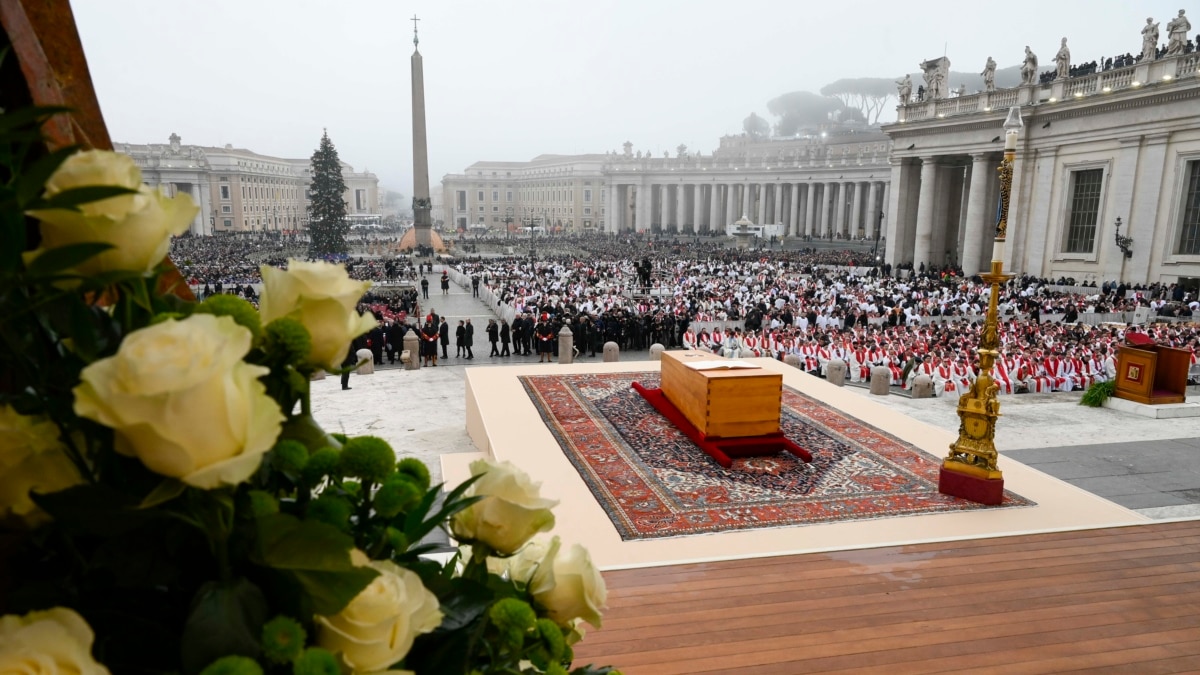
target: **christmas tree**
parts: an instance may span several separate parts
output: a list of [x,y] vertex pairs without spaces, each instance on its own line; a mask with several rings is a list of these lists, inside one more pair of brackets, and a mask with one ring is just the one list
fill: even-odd
[[316,258],[347,254],[346,235],[349,229],[346,205],[343,196],[347,188],[342,177],[342,168],[336,149],[324,131],[319,147],[314,153],[311,160],[312,180],[310,187],[310,198],[308,207],[310,236],[309,255]]

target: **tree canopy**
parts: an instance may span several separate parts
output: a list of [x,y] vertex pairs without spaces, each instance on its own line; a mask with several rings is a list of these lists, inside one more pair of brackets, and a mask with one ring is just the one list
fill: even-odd
[[824,86],[820,91],[821,95],[838,99],[844,107],[860,111],[862,119],[871,124],[876,124],[889,99],[897,97],[897,88],[894,81],[888,78],[843,78]]
[[844,107],[839,100],[805,91],[794,91],[779,96],[767,103],[769,112],[776,117],[775,133],[779,136],[791,136],[806,128],[815,127],[828,124],[830,120],[830,115]]
[[341,164],[336,150],[326,131],[311,159],[312,181],[310,187],[310,200],[308,208],[310,242],[309,255],[318,258],[345,254],[349,251],[345,239],[349,229],[347,218],[347,206],[343,196],[347,188],[343,179]]
[[752,138],[757,139],[769,137],[770,131],[770,124],[764,119],[760,117],[752,111],[749,116],[743,120],[743,129],[746,134]]

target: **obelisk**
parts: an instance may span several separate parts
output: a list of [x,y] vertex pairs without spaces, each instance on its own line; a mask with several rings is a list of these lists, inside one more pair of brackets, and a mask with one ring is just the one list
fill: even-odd
[[414,14],[414,52],[411,59],[413,146],[413,195],[414,229],[416,244],[432,248],[431,227],[431,202],[428,171],[428,156],[423,85],[423,63],[418,47],[417,23],[418,19]]

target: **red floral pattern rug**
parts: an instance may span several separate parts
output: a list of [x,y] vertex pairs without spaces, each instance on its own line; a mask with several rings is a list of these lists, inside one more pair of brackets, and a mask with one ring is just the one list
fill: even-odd
[[624,540],[678,536],[712,532],[980,509],[1031,506],[1033,502],[1008,491],[1001,506],[987,507],[937,492],[939,460],[872,426],[795,390],[784,387],[782,425],[785,435],[814,454],[814,471],[806,471],[801,461],[789,455],[736,459],[728,471],[711,459],[629,387],[635,380],[650,388],[660,386],[658,373],[610,373],[521,377],[522,382],[546,424]]

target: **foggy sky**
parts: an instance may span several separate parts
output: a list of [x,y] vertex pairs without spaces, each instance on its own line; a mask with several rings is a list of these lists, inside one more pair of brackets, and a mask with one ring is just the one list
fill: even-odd
[[683,142],[693,151],[712,152],[722,135],[741,133],[741,120],[753,111],[772,121],[765,102],[787,91],[811,90],[843,77],[897,77],[945,51],[955,71],[975,72],[992,55],[1001,68],[1020,63],[1026,43],[1037,53],[1043,71],[1052,68],[1060,37],[1068,37],[1074,63],[1140,50],[1140,31],[1148,15],[1160,22],[1161,42],[1167,39],[1165,24],[1183,7],[1200,33],[1200,7],[1173,1],[1090,0],[1086,2],[1006,1],[844,2],[672,0],[437,0],[422,2],[391,0],[203,0],[72,0],[76,20],[106,123],[115,142],[164,143],[173,131],[187,144],[242,147],[272,156],[310,158],[325,127],[344,162],[377,173],[383,186],[412,195],[410,74],[414,13],[420,17],[420,51],[424,57],[431,185],[479,160],[524,161],[542,153],[607,152],[627,141],[658,154]]

